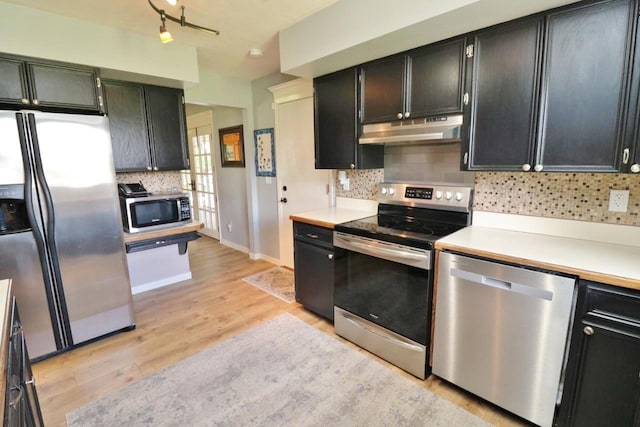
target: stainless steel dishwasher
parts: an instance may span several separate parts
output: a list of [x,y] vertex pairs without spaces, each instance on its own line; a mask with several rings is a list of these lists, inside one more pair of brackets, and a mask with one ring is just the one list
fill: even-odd
[[439,254],[433,353],[433,373],[499,406],[541,426],[552,425],[563,365],[567,336],[572,315],[575,278],[501,264],[443,252]]

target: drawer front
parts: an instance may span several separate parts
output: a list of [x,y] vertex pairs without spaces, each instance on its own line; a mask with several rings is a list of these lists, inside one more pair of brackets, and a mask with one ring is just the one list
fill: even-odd
[[333,246],[333,230],[327,228],[309,224],[297,222],[294,222],[294,238],[299,239],[313,243],[314,242],[324,246],[328,245]]
[[618,288],[590,282],[587,282],[586,311],[588,315],[599,316],[605,316],[612,320],[617,320],[635,323],[640,329],[640,292]]

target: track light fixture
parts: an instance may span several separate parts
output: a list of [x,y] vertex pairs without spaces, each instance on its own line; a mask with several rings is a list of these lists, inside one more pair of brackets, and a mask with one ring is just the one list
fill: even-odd
[[[151,0],[147,0],[152,9],[159,14],[161,19],[160,34],[161,41],[166,44],[174,39],[166,28],[165,21],[168,20],[178,23],[183,27],[187,27],[206,32],[215,35],[220,35],[219,31],[187,22],[184,14],[185,10],[185,6],[181,6],[181,17],[177,18],[170,15],[166,14],[164,10],[157,7],[153,4]],[[170,4],[175,4],[175,0],[174,2],[167,0]]]
[[166,17],[164,13],[164,11],[161,15],[161,23],[162,21],[160,28],[160,38],[162,43],[168,43],[174,40],[171,34],[167,29],[166,31],[165,22]]

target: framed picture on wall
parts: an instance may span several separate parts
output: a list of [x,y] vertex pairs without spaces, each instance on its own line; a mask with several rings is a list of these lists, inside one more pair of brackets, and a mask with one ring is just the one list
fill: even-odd
[[276,176],[275,153],[274,128],[271,128],[254,130],[255,158],[256,176],[274,177]]
[[219,129],[219,137],[221,153],[221,167],[245,167],[243,130],[243,126],[241,124],[240,126],[236,126]]

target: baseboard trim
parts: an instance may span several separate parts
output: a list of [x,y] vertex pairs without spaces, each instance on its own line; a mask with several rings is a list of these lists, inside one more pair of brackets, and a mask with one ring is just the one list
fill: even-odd
[[182,274],[147,283],[140,285],[134,286],[131,290],[133,295],[154,289],[162,287],[176,283],[181,281],[188,280],[192,278],[191,272]]
[[237,244],[226,240],[220,239],[220,244],[221,244],[236,250],[247,254],[250,252],[248,248]]
[[251,253],[250,255],[250,259],[255,260],[263,260],[279,266],[281,265],[280,260],[267,255]]

